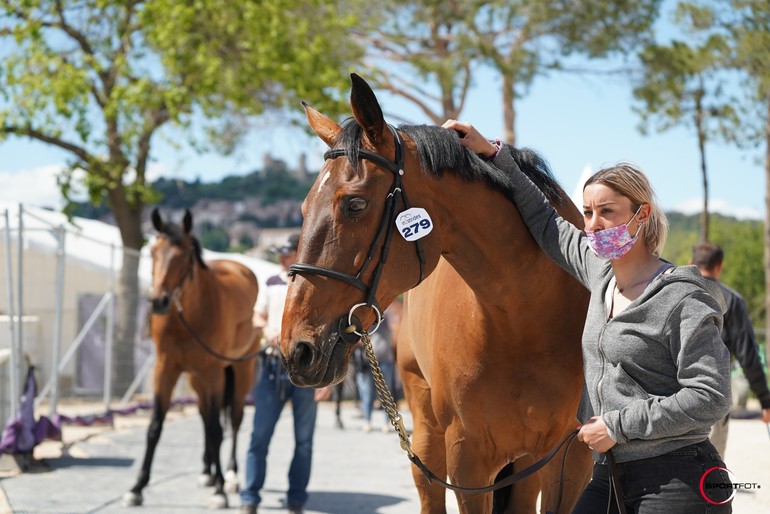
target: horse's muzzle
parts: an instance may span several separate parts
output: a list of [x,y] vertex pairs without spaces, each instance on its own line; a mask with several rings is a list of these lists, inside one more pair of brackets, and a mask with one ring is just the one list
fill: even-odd
[[341,338],[337,332],[333,332],[330,336],[319,345],[306,341],[301,340],[294,343],[286,353],[282,352],[282,359],[291,380],[295,385],[303,387],[323,387],[340,383],[347,377],[349,345]]

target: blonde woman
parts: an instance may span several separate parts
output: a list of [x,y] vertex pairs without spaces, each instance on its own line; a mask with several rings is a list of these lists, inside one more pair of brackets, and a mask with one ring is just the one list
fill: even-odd
[[581,424],[577,438],[594,450],[594,474],[573,512],[584,513],[606,512],[614,484],[621,489],[609,507],[611,512],[660,513],[731,512],[729,500],[732,490],[721,458],[708,439],[710,427],[728,413],[730,407],[729,354],[720,336],[724,304],[720,290],[702,278],[695,266],[676,267],[660,258],[667,231],[667,222],[646,176],[632,164],[622,164],[599,171],[586,182],[583,192],[584,231],[561,219],[542,194],[520,170],[507,146],[488,141],[470,124],[449,119],[443,127],[459,132],[461,143],[510,175],[515,190],[514,199],[527,228],[544,251],[592,292],[582,340],[586,389],[577,415]]

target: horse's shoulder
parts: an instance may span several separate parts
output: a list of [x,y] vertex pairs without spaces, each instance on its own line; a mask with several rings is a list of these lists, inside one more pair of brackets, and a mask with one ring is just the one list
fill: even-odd
[[251,269],[244,264],[234,260],[224,259],[216,259],[218,260],[207,261],[207,264],[212,273],[221,280],[226,280],[235,277],[243,277],[247,279],[256,281],[256,277]]

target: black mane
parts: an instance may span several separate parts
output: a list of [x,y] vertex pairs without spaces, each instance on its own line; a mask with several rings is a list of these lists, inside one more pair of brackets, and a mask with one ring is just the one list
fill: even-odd
[[[423,125],[402,125],[398,128],[410,137],[416,144],[421,164],[424,170],[433,177],[441,178],[446,171],[454,170],[464,179],[470,182],[484,180],[491,188],[500,192],[513,202],[513,185],[509,175],[461,145],[457,132],[437,126]],[[514,148],[509,146],[502,150],[510,149],[513,157],[520,168],[551,202],[558,204],[564,204],[567,198],[565,193],[555,180],[546,161],[533,150],[526,148]],[[354,169],[359,161],[358,154],[362,139],[362,130],[354,120],[350,119],[343,123],[343,130],[335,144],[335,148],[345,148],[347,157]]]

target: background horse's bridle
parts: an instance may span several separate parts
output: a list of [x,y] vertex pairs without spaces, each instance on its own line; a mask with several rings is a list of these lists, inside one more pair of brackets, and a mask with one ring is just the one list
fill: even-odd
[[[391,188],[386,198],[386,202],[378,230],[362,266],[355,276],[339,271],[309,264],[299,263],[292,264],[289,269],[289,276],[300,274],[313,274],[338,280],[363,291],[366,302],[354,304],[347,317],[342,317],[338,323],[340,337],[348,343],[355,343],[361,335],[363,329],[361,321],[353,314],[358,307],[365,306],[374,309],[376,316],[376,325],[369,333],[376,331],[382,320],[381,311],[376,300],[376,292],[388,255],[396,218],[399,213],[397,209],[399,196],[403,200],[404,208],[409,210],[410,206],[401,180],[404,174],[404,157],[403,142],[399,133],[394,127],[387,124],[394,136],[395,154],[395,161],[391,161],[374,152],[363,149],[358,150],[359,158],[368,160],[373,163],[392,172],[394,176]],[[384,234],[384,240],[380,253],[380,257],[369,287],[361,280]],[[414,240],[420,268],[419,276],[415,286],[422,282],[424,276],[425,260],[422,246],[419,240]],[[345,148],[333,148],[324,153],[324,159],[329,160],[348,155]]]

